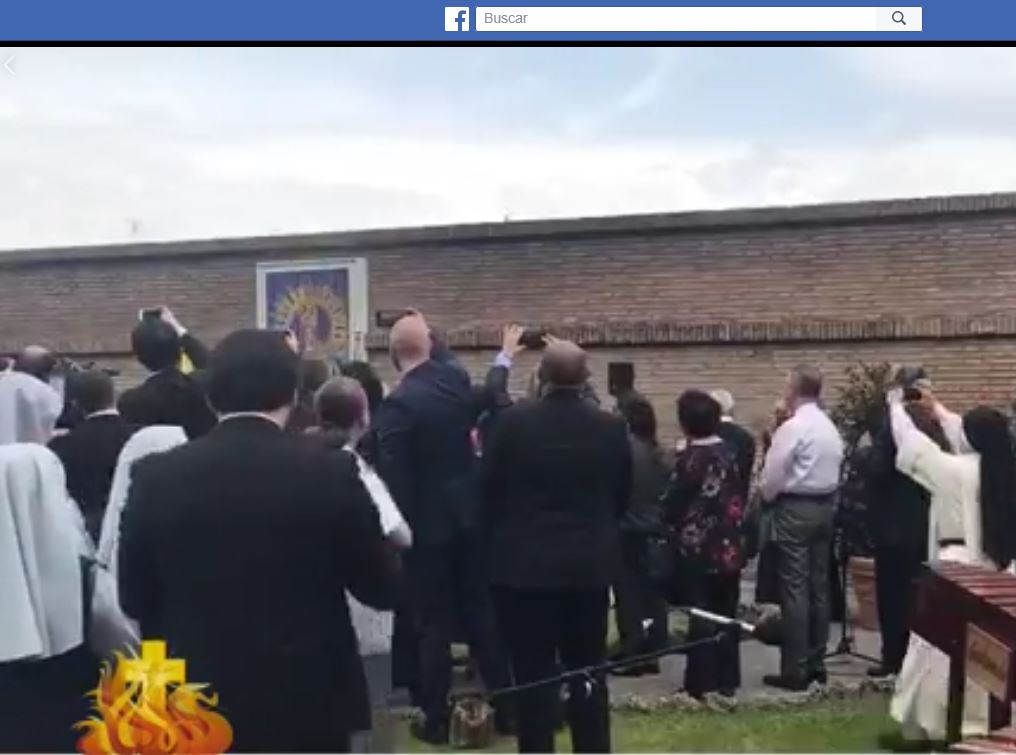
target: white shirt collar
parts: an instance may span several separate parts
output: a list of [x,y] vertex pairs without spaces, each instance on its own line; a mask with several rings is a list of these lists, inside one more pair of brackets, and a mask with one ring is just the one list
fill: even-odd
[[265,420],[282,429],[283,426],[276,418],[269,414],[261,412],[237,412],[220,415],[219,420],[220,423],[235,419],[246,418],[259,418]]
[[119,412],[114,408],[102,410],[86,415],[85,420],[106,416],[119,416]]
[[695,439],[689,440],[689,445],[694,446],[706,446],[718,444],[723,442],[722,438],[716,435],[705,438]]

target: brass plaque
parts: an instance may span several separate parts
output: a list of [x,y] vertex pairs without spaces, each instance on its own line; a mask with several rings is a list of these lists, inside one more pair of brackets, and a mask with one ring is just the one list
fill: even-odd
[[976,626],[968,624],[966,642],[966,675],[996,698],[1004,702],[1010,702],[1009,692],[1012,668],[1012,649],[1005,644]]

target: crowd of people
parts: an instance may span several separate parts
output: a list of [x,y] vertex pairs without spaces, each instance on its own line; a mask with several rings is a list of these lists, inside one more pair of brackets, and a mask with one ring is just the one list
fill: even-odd
[[[552,752],[559,723],[566,718],[576,752],[607,752],[612,745],[605,667],[627,676],[660,673],[657,655],[668,649],[670,605],[733,618],[739,612],[742,570],[757,550],[759,589],[781,608],[781,666],[765,683],[790,691],[825,682],[831,607],[828,576],[845,443],[822,406],[822,374],[810,365],[792,371],[759,455],[754,435],[733,420],[734,397],[724,389],[684,391],[675,405],[683,440],[673,449],[659,441],[654,405],[631,386],[617,392],[614,410],[604,409],[592,385],[586,354],[577,344],[547,336],[526,396],[515,401],[507,387],[515,359],[532,341],[512,325],[483,382],[477,385],[421,313],[409,309],[391,328],[388,343],[399,381],[387,388],[369,363],[303,359],[291,333],[237,330],[209,350],[164,307],[135,326],[131,347],[150,377],[118,398],[112,376],[95,368],[53,379],[58,360],[43,346],[26,347],[0,374],[0,693],[12,721],[0,729],[0,750],[63,751],[73,748],[72,724],[88,715],[85,692],[95,686],[99,660],[137,648],[142,637],[165,639],[172,656],[186,659],[189,680],[211,683],[232,726],[237,751],[391,751],[395,746],[387,707],[394,688],[405,688],[422,714],[411,729],[422,742],[448,744],[453,714],[453,645],[462,642],[493,703],[495,729],[516,736],[520,752]],[[959,418],[936,401],[924,371],[903,369],[873,420],[862,452],[877,560],[883,657],[873,676],[899,675],[892,711],[914,737],[939,739],[944,731],[947,660],[908,630],[908,609],[921,563],[938,557],[1006,569],[1016,554],[1016,463],[1005,415],[983,406]],[[688,695],[734,697],[742,683],[738,637],[698,613],[690,620],[684,690]],[[970,728],[986,725],[987,698],[971,688],[966,711]],[[621,643],[614,656],[606,646],[612,602]],[[566,679],[570,694],[561,706],[557,678]]]

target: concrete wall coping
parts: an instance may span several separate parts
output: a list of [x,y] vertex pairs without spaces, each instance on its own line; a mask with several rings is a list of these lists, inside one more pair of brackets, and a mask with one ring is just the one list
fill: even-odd
[[[693,323],[674,319],[651,321],[615,321],[596,323],[561,322],[542,324],[549,332],[591,348],[668,346],[672,347],[745,345],[754,346],[787,344],[902,341],[915,340],[974,340],[998,338],[1016,339],[1016,310],[1010,313],[971,318],[961,317],[843,319],[804,319],[781,321],[724,321]],[[46,344],[59,353],[77,356],[105,356],[128,355],[130,347],[125,336],[112,339],[105,338],[57,340]],[[501,333],[498,327],[469,325],[449,330],[445,335],[449,345],[458,350],[490,350],[500,348]],[[387,331],[371,331],[366,338],[366,346],[371,351],[387,349]],[[22,344],[0,342],[0,354],[13,354]],[[196,333],[211,344],[226,333]]]
[[0,251],[0,267],[74,261],[164,257],[326,253],[330,255],[352,254],[376,248],[403,248],[566,239],[693,232],[718,232],[752,228],[865,224],[936,217],[1007,213],[1016,214],[1016,192],[822,204],[598,217],[515,221],[273,236],[20,249]]

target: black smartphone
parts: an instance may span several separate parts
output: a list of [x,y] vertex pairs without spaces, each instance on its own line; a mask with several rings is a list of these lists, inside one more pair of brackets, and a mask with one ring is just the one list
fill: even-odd
[[923,394],[920,389],[912,386],[908,386],[903,388],[903,396],[904,400],[913,402],[922,400]]
[[633,390],[634,390],[635,376],[634,365],[630,362],[610,362],[608,365],[608,394],[616,398]]
[[405,309],[401,310],[376,310],[375,317],[376,326],[380,328],[391,328],[401,319],[407,315],[412,314],[412,310]]
[[545,330],[530,328],[523,331],[519,339],[519,343],[527,349],[534,350],[540,350],[546,347],[545,339],[547,334]]
[[139,311],[139,320],[152,319],[161,319],[162,315],[162,308],[146,308]]

